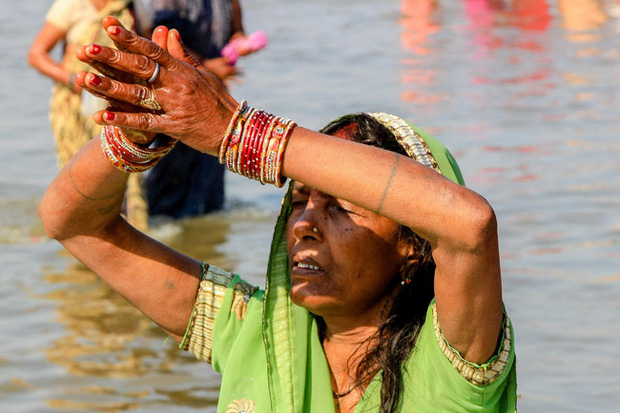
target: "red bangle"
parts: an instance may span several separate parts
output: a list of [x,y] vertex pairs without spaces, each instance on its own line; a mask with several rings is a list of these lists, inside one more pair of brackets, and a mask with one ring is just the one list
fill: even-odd
[[255,164],[254,160],[256,151],[255,146],[258,142],[262,140],[262,132],[264,129],[264,125],[267,119],[269,119],[272,115],[266,112],[262,111],[256,118],[254,124],[254,131],[252,135],[252,139],[248,142],[246,155],[245,162],[247,170],[247,176],[254,179],[255,173]]
[[241,161],[242,159],[242,152],[246,143],[248,139],[249,131],[251,124],[251,120],[254,115],[257,109],[251,108],[246,121],[243,128],[237,147],[236,151],[236,155],[235,172],[241,173],[243,165]]
[[254,166],[253,175],[253,179],[260,180],[262,161],[262,153],[265,141],[267,137],[267,131],[271,125],[275,117],[274,115],[270,114],[269,115],[262,124],[259,133],[260,138],[254,146],[252,155],[252,163]]
[[272,183],[278,187],[282,187],[287,178],[281,176],[283,156],[287,142],[296,124],[290,120],[275,116],[267,112],[246,106],[242,102],[237,111],[239,115],[233,115],[226,135],[222,141],[219,153],[220,162],[225,163],[227,169],[233,172],[238,173],[249,178],[258,180],[262,183]]
[[251,173],[252,171],[252,178],[258,180],[260,177],[260,173],[262,153],[261,153],[266,134],[265,133],[272,121],[275,116],[271,114],[267,114],[267,115],[261,124],[258,132],[258,138],[255,142],[252,148],[252,156],[251,163],[253,167]]
[[255,139],[258,129],[258,125],[265,112],[263,111],[256,111],[253,116],[249,121],[249,125],[241,156],[241,167],[239,172],[244,176],[248,176],[249,166],[249,153]]
[[153,166],[176,145],[177,141],[167,137],[167,139],[161,147],[149,148],[137,145],[127,139],[123,132],[119,128],[109,125],[103,127],[100,137],[100,143],[103,151],[114,166],[119,169],[126,172],[141,172],[149,169]]

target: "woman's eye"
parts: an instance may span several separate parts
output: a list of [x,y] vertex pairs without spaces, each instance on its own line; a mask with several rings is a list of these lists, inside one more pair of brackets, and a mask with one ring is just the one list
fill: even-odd
[[345,213],[349,213],[350,211],[345,208],[341,205],[337,204],[333,204],[335,205],[332,205],[332,210],[336,212]]

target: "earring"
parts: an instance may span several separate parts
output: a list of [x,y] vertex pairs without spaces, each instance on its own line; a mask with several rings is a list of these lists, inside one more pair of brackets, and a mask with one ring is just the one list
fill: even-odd
[[403,286],[407,285],[411,283],[411,278],[407,277],[402,280],[401,281],[401,285]]
[[318,228],[314,227],[313,226],[313,231],[314,233],[318,233]]

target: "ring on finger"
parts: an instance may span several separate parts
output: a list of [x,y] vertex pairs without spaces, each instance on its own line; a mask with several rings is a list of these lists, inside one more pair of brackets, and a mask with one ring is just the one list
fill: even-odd
[[152,110],[158,111],[162,109],[161,105],[159,103],[156,99],[155,93],[152,89],[150,98],[141,99],[138,103],[141,107]]
[[150,84],[154,82],[157,78],[160,72],[160,64],[156,62],[155,63],[155,69],[153,73],[149,79],[147,80],[147,84]]

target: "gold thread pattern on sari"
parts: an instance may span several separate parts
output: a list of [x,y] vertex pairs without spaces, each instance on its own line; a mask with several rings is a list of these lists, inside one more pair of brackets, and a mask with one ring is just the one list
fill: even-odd
[[442,175],[442,173],[429,147],[421,135],[417,132],[405,121],[397,116],[381,112],[368,113],[371,116],[392,132],[396,139],[405,150],[411,158],[433,169]]
[[434,331],[440,347],[442,351],[457,371],[467,380],[473,384],[478,385],[486,385],[495,381],[504,370],[509,359],[512,344],[512,340],[509,321],[507,316],[504,316],[503,333],[503,337],[499,353],[494,356],[489,362],[482,365],[478,365],[465,360],[458,351],[450,346],[440,329],[435,303],[432,307]]
[[254,413],[255,409],[255,405],[254,401],[245,399],[236,400],[230,403],[227,407],[226,413]]
[[[197,358],[211,363],[213,325],[217,314],[221,306],[230,284],[235,276],[214,266],[202,263],[201,278],[188,331],[181,345],[183,349],[192,352]],[[233,300],[230,311],[234,314],[239,321],[244,321],[248,303],[257,288],[243,282],[238,282],[233,285]]]
[[251,297],[254,293],[256,291],[256,287],[250,285],[242,282],[238,282],[233,286],[234,290],[233,295],[233,303],[231,307],[231,312],[235,313],[238,320],[243,321],[246,315],[247,305]]

